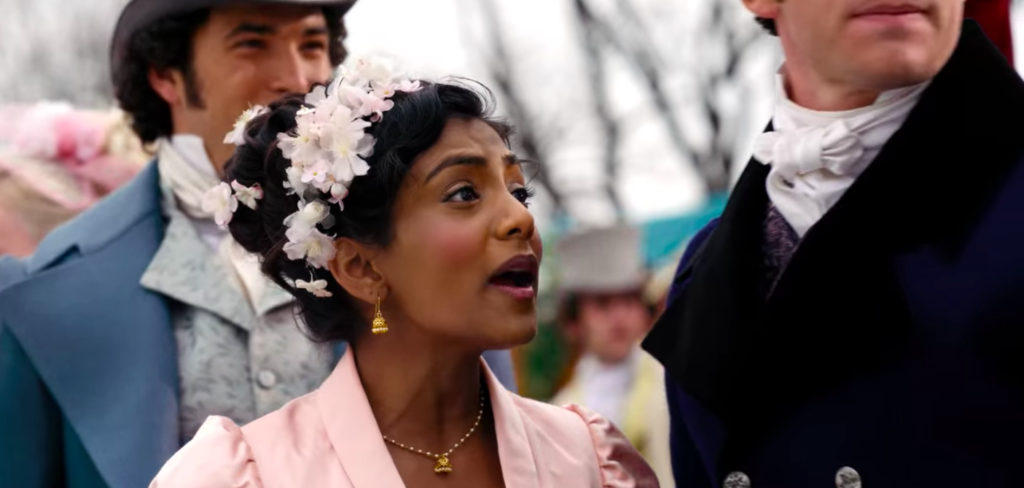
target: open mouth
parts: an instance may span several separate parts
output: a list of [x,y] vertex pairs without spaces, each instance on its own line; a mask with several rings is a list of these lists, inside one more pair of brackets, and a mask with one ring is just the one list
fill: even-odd
[[535,282],[535,276],[528,272],[522,271],[511,271],[496,276],[490,280],[490,283],[498,286],[519,287],[524,288],[533,286]]
[[492,275],[487,284],[496,289],[517,299],[531,299],[535,297],[538,278],[539,263],[536,257],[532,255],[520,255],[508,261]]

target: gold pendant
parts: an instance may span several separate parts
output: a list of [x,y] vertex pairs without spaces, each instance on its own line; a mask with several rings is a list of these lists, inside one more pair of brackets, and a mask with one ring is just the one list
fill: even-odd
[[376,335],[385,334],[388,332],[388,326],[386,321],[382,315],[380,308],[380,299],[378,295],[378,302],[376,306],[375,316],[372,322],[372,333]]
[[388,327],[386,321],[382,317],[378,315],[372,322],[372,333],[376,335],[384,334],[388,332]]
[[448,457],[445,453],[438,459],[434,469],[434,473],[439,475],[448,474],[452,472],[452,466]]

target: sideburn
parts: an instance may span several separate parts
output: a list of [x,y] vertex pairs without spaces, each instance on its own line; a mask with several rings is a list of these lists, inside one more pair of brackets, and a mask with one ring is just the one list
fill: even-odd
[[201,92],[201,85],[191,65],[192,61],[190,60],[183,74],[183,78],[185,86],[186,101],[192,108],[205,109],[206,107]]

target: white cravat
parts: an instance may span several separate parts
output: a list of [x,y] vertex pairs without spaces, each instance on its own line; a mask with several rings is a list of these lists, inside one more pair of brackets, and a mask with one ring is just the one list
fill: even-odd
[[772,122],[774,131],[761,134],[754,144],[754,158],[772,167],[766,182],[768,197],[801,238],[833,206],[870,164],[895,132],[900,128],[930,82],[885,92],[870,106],[843,112],[819,112],[803,108],[790,101],[785,89],[782,73],[777,76],[777,102]]
[[625,360],[615,364],[604,363],[591,355],[585,355],[579,362],[578,371],[580,375],[583,396],[582,401],[583,405],[607,418],[617,425],[621,426],[625,419],[625,406],[634,382],[634,374],[636,365],[639,359],[639,351],[634,349]]
[[158,167],[162,186],[171,188],[179,209],[190,217],[197,231],[201,237],[212,249],[216,250],[227,233],[226,229],[217,226],[211,213],[202,210],[202,198],[205,192],[218,184],[220,180],[206,152],[201,138],[193,135],[178,134],[168,139],[161,139],[159,143]]
[[158,169],[160,174],[161,185],[171,189],[178,207],[190,220],[202,240],[226,262],[255,310],[266,290],[267,280],[261,273],[258,259],[247,252],[232,238],[229,232],[214,222],[212,213],[203,211],[201,202],[205,192],[218,184],[220,180],[207,154],[201,138],[193,135],[181,134],[159,141]]

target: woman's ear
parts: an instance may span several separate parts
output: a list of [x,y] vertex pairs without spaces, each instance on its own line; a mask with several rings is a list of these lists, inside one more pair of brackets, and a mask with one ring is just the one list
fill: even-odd
[[376,303],[378,296],[386,299],[387,287],[386,280],[373,264],[372,257],[378,253],[373,249],[347,238],[341,238],[334,243],[337,252],[335,257],[329,264],[329,270],[337,283],[343,287],[350,296],[370,304]]

